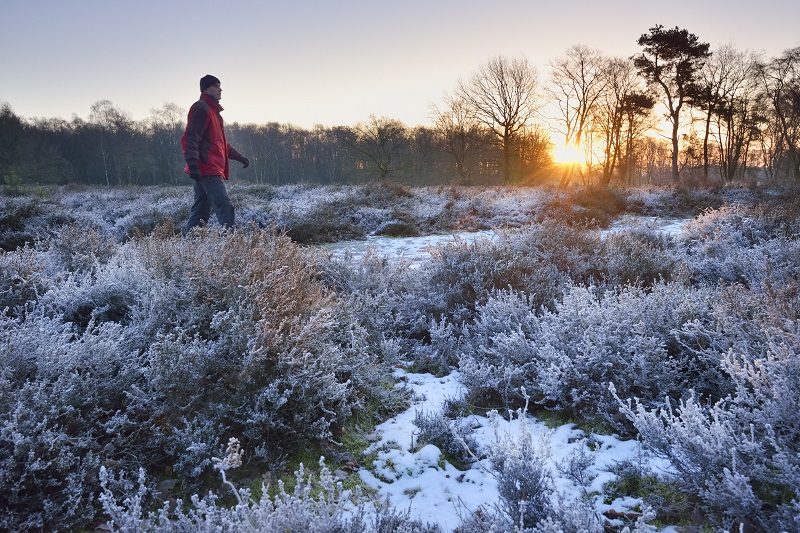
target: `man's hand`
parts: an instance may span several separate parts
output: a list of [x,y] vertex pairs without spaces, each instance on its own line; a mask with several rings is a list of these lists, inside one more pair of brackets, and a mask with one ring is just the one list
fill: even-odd
[[194,180],[199,180],[201,176],[200,175],[200,171],[198,161],[193,159],[188,161],[187,162],[187,166],[189,171],[190,177]]
[[246,169],[250,166],[250,162],[248,158],[243,156],[242,157],[241,163],[243,164],[243,168]]

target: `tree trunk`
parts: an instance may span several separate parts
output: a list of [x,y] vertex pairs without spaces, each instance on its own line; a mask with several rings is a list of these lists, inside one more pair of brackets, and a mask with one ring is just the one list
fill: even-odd
[[705,123],[705,127],[703,143],[703,181],[706,185],[708,183],[709,165],[708,144],[710,133],[710,129],[712,114],[711,107],[710,105],[708,110]]
[[673,182],[677,182],[679,179],[679,156],[678,127],[678,113],[676,112],[673,117],[672,136],[672,171],[671,173]]

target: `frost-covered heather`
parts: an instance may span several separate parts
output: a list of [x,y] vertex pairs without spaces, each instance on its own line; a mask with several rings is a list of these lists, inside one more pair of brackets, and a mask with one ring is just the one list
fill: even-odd
[[[565,191],[554,188],[521,188],[409,187],[389,182],[352,186],[317,186],[297,184],[276,187],[231,183],[228,189],[236,207],[237,219],[242,226],[253,225],[260,228],[276,228],[302,243],[334,242],[373,234],[410,235],[493,228],[514,228],[553,219],[572,225],[605,227],[620,213],[629,212],[654,216],[696,216],[706,208],[762,202],[784,203],[787,196],[781,193],[729,187],[711,192],[658,189],[611,190],[586,188]],[[38,189],[34,195],[0,196],[0,249],[12,250],[24,244],[48,238],[56,227],[72,224],[95,229],[121,243],[138,234],[148,234],[160,223],[171,219],[179,229],[188,217],[192,194],[188,183],[184,186],[105,188],[67,187]]]
[[[373,345],[344,302],[317,282],[316,270],[306,252],[286,238],[267,231],[221,234],[210,230],[183,239],[166,226],[149,237],[133,239],[113,250],[97,236],[42,243],[41,249],[24,248],[3,254],[3,291],[1,297],[0,406],[0,529],[73,528],[87,524],[96,516],[93,501],[98,489],[98,469],[103,466],[132,471],[145,466],[151,473],[171,469],[187,487],[198,486],[223,438],[240,434],[258,462],[274,465],[301,443],[326,442],[354,413],[366,411],[367,402],[388,409],[403,399],[389,387],[392,358]],[[71,255],[64,250],[71,244],[77,248]]]
[[[696,500],[710,523],[723,528],[747,522],[765,531],[794,530],[798,495],[797,392],[797,327],[800,310],[797,297],[800,280],[796,213],[791,206],[734,205],[704,212],[676,239],[642,228],[603,236],[593,231],[550,223],[534,224],[501,234],[492,241],[442,245],[429,262],[412,271],[373,255],[358,263],[354,272],[341,265],[326,270],[340,272],[337,286],[370,310],[382,309],[381,329],[397,346],[401,357],[412,357],[419,368],[442,373],[457,365],[470,403],[486,407],[515,407],[524,403],[520,387],[525,387],[533,404],[579,419],[602,422],[632,435],[638,431],[646,446],[669,458],[684,475],[677,478],[678,486]],[[621,406],[635,400],[636,409]]]
[[591,289],[577,287],[568,292],[552,312],[537,313],[535,307],[515,293],[501,293],[479,309],[479,316],[475,324],[465,331],[460,348],[462,353],[459,364],[473,402],[481,404],[501,402],[506,406],[520,403],[520,387],[525,387],[539,404],[579,416],[600,416],[612,423],[619,416],[616,404],[607,390],[608,383],[619,383],[625,388],[624,397],[635,395],[650,403],[662,401],[665,396],[681,397],[688,384],[709,387],[694,380],[697,376],[685,374],[685,368],[697,360],[693,353],[682,354],[679,349],[679,333],[684,323],[706,319],[709,293],[680,290],[673,285],[655,287],[652,293],[633,288],[600,296]]
[[[343,488],[321,459],[318,480],[301,466],[295,473],[296,481],[294,490],[288,492],[281,481],[278,492],[273,498],[264,486],[260,487],[261,497],[254,499],[249,489],[236,489],[236,506],[225,505],[217,494],[211,493],[203,497],[193,495],[186,510],[180,500],[172,510],[167,502],[159,511],[147,511],[146,498],[151,491],[146,486],[144,472],[140,471],[137,485],[124,478],[114,478],[106,469],[101,469],[100,474],[103,491],[100,497],[104,510],[110,517],[108,524],[112,530],[122,533],[138,533],[144,531],[173,532],[200,531],[247,531],[258,533],[310,532],[323,533],[441,533],[436,524],[424,524],[402,512],[384,505],[377,506]],[[113,485],[125,488],[124,493],[134,495],[120,502],[112,489]]]
[[[223,234],[214,227],[182,237],[190,199],[189,187],[138,189],[50,189],[45,196],[0,197],[0,426],[0,530],[81,529],[116,515],[120,530],[158,523],[237,527],[257,516],[265,532],[299,524],[330,524],[331,530],[426,531],[427,526],[392,510],[364,516],[332,486],[323,499],[292,491],[240,500],[232,509],[213,469],[229,438],[238,437],[247,451],[247,473],[278,469],[301,448],[331,447],[334,461],[359,460],[338,445],[343,429],[364,431],[405,402],[404,392],[392,386],[397,362],[443,376],[456,368],[467,394],[461,408],[552,410],[581,424],[600,425],[640,439],[645,447],[669,460],[678,476],[663,481],[681,490],[710,526],[729,529],[743,523],[764,531],[796,530],[800,489],[799,344],[800,247],[797,203],[784,191],[721,189],[716,191],[413,188],[387,183],[348,187],[286,187],[230,186],[242,230]],[[542,495],[553,490],[526,442],[504,442],[460,456],[457,443],[470,441],[470,431],[458,425],[455,411],[418,418],[419,430],[432,446],[467,464],[477,458],[489,460],[502,488],[495,526],[509,532],[519,523],[555,532],[581,523],[591,532],[605,523],[594,514],[553,508]],[[377,235],[411,235],[489,228],[495,238],[442,244],[424,261],[413,263],[370,252],[360,258],[300,245]],[[653,228],[600,231],[623,212],[660,216],[696,216],[679,236],[663,235]],[[176,482],[186,502],[209,487],[220,491],[172,514],[158,510],[154,486],[164,480]],[[464,515],[463,532],[486,526],[479,515]],[[670,502],[650,500],[655,513],[668,513]],[[575,456],[572,472],[580,478],[582,458]],[[288,512],[296,522],[272,522]],[[127,481],[144,472],[140,486]]]
[[627,210],[644,215],[668,217],[678,217],[695,216],[707,210],[715,210],[726,205],[739,206],[751,206],[763,203],[774,206],[783,205],[793,197],[792,188],[782,189],[759,189],[740,187],[713,189],[690,189],[686,188],[672,189],[666,189],[659,187],[641,187],[627,191],[626,199]]

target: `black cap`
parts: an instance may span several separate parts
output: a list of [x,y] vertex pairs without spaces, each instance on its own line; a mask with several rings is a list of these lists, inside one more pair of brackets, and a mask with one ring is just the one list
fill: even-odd
[[213,75],[207,74],[200,79],[200,88],[201,92],[205,91],[207,88],[212,86],[212,85],[221,83],[219,79]]

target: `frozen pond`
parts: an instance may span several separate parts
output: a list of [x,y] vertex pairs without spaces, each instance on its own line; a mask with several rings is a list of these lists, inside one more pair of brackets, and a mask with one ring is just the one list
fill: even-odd
[[[324,245],[323,248],[331,251],[336,255],[340,255],[348,251],[356,259],[363,257],[369,249],[374,249],[378,255],[390,258],[404,259],[413,263],[428,258],[431,250],[440,245],[458,241],[472,244],[477,241],[494,239],[496,234],[492,229],[473,232],[466,231],[453,233],[411,237],[368,236],[366,240],[346,241]],[[672,235],[677,235],[682,231],[683,225],[690,219],[680,219],[626,215],[617,219],[608,229],[602,230],[601,234],[606,235],[612,232],[638,227],[654,229]]]
[[461,232],[413,237],[401,237],[369,236],[366,240],[352,241],[346,241],[325,245],[324,248],[331,251],[337,256],[348,250],[354,258],[363,257],[369,249],[374,249],[378,255],[392,258],[405,259],[412,262],[418,261],[429,257],[430,251],[440,245],[458,241],[472,243],[481,240],[490,240],[494,238],[495,232],[491,230],[472,232]]
[[603,235],[616,231],[635,228],[647,228],[656,230],[666,234],[677,235],[683,231],[684,225],[692,219],[690,218],[669,218],[649,216],[633,215],[623,215],[613,222],[609,228],[602,231]]

